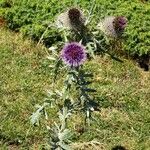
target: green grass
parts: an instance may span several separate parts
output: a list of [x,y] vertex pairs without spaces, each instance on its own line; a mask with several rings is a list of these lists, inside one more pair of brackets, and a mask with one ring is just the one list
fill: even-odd
[[0,128],[1,132],[0,139],[5,141],[4,142],[18,143],[19,140],[23,145],[23,146],[27,144],[36,142],[40,141],[42,136],[41,131],[36,128],[34,130],[29,124],[29,117],[33,110],[34,105],[38,102],[40,104],[43,100],[45,93],[44,89],[47,89],[50,84],[50,72],[47,68],[45,62],[45,57],[46,52],[43,47],[37,47],[31,42],[24,39],[19,35],[0,29],[1,34],[0,41],[0,53],[1,51],[0,58],[1,74],[0,78],[1,84],[1,93],[0,91],[1,99],[1,116],[0,120],[1,124]]
[[[76,136],[74,140],[73,147],[87,149],[87,150],[94,148],[90,146],[89,141],[95,139],[101,144],[97,145],[98,150],[102,149],[107,150],[111,149],[114,145],[122,145],[131,150],[148,150],[150,146],[150,103],[149,104],[150,96],[150,72],[144,72],[136,67],[132,61],[123,59],[123,63],[118,62],[105,55],[104,57],[98,56],[94,59],[87,62],[85,66],[86,69],[93,72],[94,76],[94,81],[92,85],[97,91],[96,99],[101,104],[100,112],[94,113],[96,120],[88,130],[81,135]],[[46,59],[47,49],[42,46],[36,46],[36,44],[29,40],[25,39],[19,34],[14,33],[0,27],[0,99],[1,97],[0,106],[0,149],[4,150],[7,149],[19,150],[35,149],[33,150],[41,149],[46,142],[46,136],[45,128],[44,124],[39,127],[34,127],[30,125],[29,118],[32,113],[35,109],[36,104],[42,104],[46,95],[46,91],[51,88],[51,71],[48,66],[48,63]],[[55,118],[54,112],[52,110],[50,116],[49,125]],[[80,124],[80,120],[75,118],[74,123]],[[64,79],[60,78],[57,83],[60,84]]]

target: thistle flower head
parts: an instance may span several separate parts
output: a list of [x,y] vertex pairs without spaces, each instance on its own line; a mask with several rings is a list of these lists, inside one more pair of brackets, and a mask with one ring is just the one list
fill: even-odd
[[69,18],[72,22],[79,21],[81,16],[81,14],[80,10],[76,8],[73,8],[69,10],[68,13]]
[[81,15],[81,13],[79,9],[75,8],[71,8],[68,12],[68,13],[70,20],[79,19],[79,18]]
[[85,22],[85,18],[81,10],[80,10],[76,8],[73,8],[69,9],[69,10],[65,12],[60,14],[57,18],[56,25],[59,27],[64,27],[70,29],[76,30],[80,30],[81,27],[83,27]]
[[80,44],[76,42],[70,42],[72,43],[67,43],[64,47],[61,52],[61,57],[64,63],[68,65],[69,66],[73,67],[77,67],[81,65],[85,61],[87,56],[86,55],[85,48]]
[[108,36],[116,38],[116,37],[120,37],[120,34],[121,36],[127,24],[127,19],[124,17],[120,16],[116,17],[112,16],[108,16],[110,17],[107,17],[98,24],[98,27],[100,27],[100,31],[101,30]]

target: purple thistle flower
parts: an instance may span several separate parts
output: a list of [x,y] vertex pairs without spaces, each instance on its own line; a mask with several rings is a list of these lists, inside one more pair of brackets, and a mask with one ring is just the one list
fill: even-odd
[[84,46],[83,46],[80,44],[76,42],[72,42],[67,44],[66,44],[62,50],[61,53],[61,57],[65,64],[67,64],[69,66],[73,67],[77,67],[81,65],[85,61],[87,57]]

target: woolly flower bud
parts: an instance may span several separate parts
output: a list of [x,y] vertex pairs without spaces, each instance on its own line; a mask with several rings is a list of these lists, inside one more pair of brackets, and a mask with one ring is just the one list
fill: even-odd
[[115,38],[120,37],[124,31],[125,28],[127,24],[127,19],[124,17],[120,16],[118,17],[111,16],[107,17],[98,24],[98,26],[100,29],[101,30],[108,36]]
[[72,8],[70,9],[66,12],[60,14],[57,18],[56,24],[58,27],[59,28],[65,27],[66,28],[75,30],[79,31],[84,25],[85,21],[85,18],[81,10],[80,10],[76,8]]

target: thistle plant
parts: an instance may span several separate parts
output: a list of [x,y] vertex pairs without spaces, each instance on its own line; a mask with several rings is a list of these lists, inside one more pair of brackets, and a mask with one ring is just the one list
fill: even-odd
[[[47,98],[45,100],[44,104],[38,108],[36,112],[32,114],[31,119],[31,123],[39,125],[40,119],[43,113],[48,120],[48,114],[45,108],[47,107],[51,108],[56,107],[54,108],[58,110],[59,121],[56,122],[51,128],[47,125],[46,125],[48,130],[50,134],[50,139],[49,141],[51,150],[52,149],[56,149],[61,150],[65,149],[68,150],[69,148],[70,139],[71,135],[71,131],[69,130],[67,125],[69,121],[69,117],[73,116],[74,112],[83,113],[85,114],[85,125],[90,125],[91,112],[95,109],[93,104],[97,104],[93,101],[93,97],[89,95],[92,91],[93,92],[97,91],[88,87],[91,83],[91,82],[87,80],[92,77],[92,75],[88,73],[86,73],[83,69],[83,65],[87,58],[87,54],[86,49],[81,43],[75,42],[71,42],[65,44],[61,51],[57,54],[53,51],[54,58],[52,57],[48,57],[49,60],[54,60],[55,64],[55,69],[54,69],[56,74],[63,68],[66,70],[67,74],[65,81],[64,79],[64,84],[63,88],[59,90],[54,89],[53,88],[51,93],[49,90]],[[77,94],[76,97],[72,96],[74,94],[70,92],[74,89],[75,89]],[[61,65],[58,65],[58,61],[59,63]],[[55,79],[54,82],[56,81]]]
[[[94,54],[96,50],[100,49],[101,51],[105,51],[105,49],[100,42],[104,42],[104,37],[99,42],[96,38],[97,34],[93,33],[90,38],[87,37],[86,28],[86,22],[85,17],[80,9],[76,8],[71,8],[58,16],[56,23],[61,30],[59,30],[63,33],[65,44],[62,42],[58,42],[58,44],[50,48],[50,54],[48,51],[48,58],[53,65],[50,67],[53,68],[53,72],[54,79],[52,85],[52,90],[48,91],[48,95],[45,100],[43,105],[39,105],[35,113],[33,113],[30,119],[32,124],[40,125],[40,118],[44,113],[45,119],[49,119],[49,116],[46,110],[49,108],[55,108],[57,111],[57,119],[52,126],[46,125],[49,133],[49,148],[53,150],[70,150],[69,144],[72,136],[72,133],[68,126],[70,119],[75,113],[84,114],[84,126],[91,126],[91,120],[93,119],[92,112],[99,109],[99,105],[95,100],[94,95],[96,90],[90,87],[93,75],[89,72],[84,69],[84,63],[90,56],[94,57]],[[123,17],[108,17],[100,24],[101,30],[108,35],[116,38],[120,36],[123,32],[125,28],[127,19]],[[56,89],[57,75],[64,73],[66,77],[63,82],[63,87]],[[83,36],[79,43],[79,41],[75,39],[68,38],[70,35],[70,31],[74,31],[75,35],[81,35]],[[63,46],[62,50],[59,48]]]

